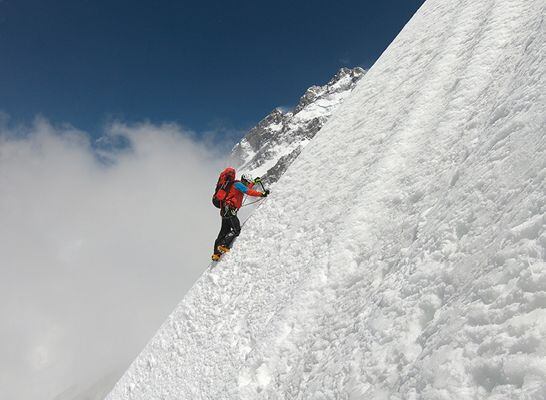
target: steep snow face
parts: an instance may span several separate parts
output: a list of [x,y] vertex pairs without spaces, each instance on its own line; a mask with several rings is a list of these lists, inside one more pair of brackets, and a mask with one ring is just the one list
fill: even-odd
[[546,184],[544,0],[428,0],[278,182],[277,189],[252,215],[231,252],[215,267],[206,271],[117,385],[108,399],[544,399],[546,395],[546,335],[545,188]]
[[240,171],[250,173],[255,176],[261,176],[269,185],[275,183],[325,123],[335,110],[352,91],[365,72],[362,68],[357,67],[352,69],[342,67],[335,76],[324,86],[311,86],[300,99],[296,107],[290,112],[285,113],[278,109],[274,110],[246,135],[234,148],[231,156],[234,166]]

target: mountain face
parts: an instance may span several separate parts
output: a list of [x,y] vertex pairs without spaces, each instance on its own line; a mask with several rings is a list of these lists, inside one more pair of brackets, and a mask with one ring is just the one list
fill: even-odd
[[274,110],[254,127],[234,148],[231,155],[232,163],[238,171],[250,173],[254,176],[261,176],[270,185],[278,180],[303,149],[322,127],[336,109],[352,91],[365,72],[361,67],[351,68],[341,68],[333,78],[324,86],[311,86],[300,99],[296,107],[291,111],[286,113],[278,109]]
[[546,396],[546,109],[544,0],[428,0],[278,181],[275,191],[254,211],[232,249],[217,265],[210,265],[108,396],[108,400],[181,399],[382,399],[397,400],[511,399],[543,400]]

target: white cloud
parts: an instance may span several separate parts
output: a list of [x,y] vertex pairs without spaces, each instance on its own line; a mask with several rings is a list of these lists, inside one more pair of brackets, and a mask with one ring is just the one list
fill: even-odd
[[121,149],[95,149],[86,134],[69,126],[57,127],[40,118],[31,126],[9,130],[6,123],[0,124],[0,393],[2,399],[52,399],[61,392],[74,393],[109,375],[106,385],[122,372],[207,265],[219,224],[217,210],[211,205],[210,198],[218,172],[225,164],[209,147],[175,124],[154,125],[145,123],[129,126],[118,122],[106,129],[108,137],[121,139],[129,145]]

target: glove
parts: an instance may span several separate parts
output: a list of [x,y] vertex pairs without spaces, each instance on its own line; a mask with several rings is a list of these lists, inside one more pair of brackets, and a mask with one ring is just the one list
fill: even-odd
[[262,181],[260,177],[256,177],[254,180],[255,185],[256,184],[259,183],[263,182]]
[[267,189],[263,192],[262,197],[266,197],[268,196],[270,192],[269,189]]

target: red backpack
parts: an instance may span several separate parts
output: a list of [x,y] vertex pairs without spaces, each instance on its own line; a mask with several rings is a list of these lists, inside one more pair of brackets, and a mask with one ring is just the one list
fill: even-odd
[[212,198],[212,202],[214,206],[218,208],[222,208],[224,201],[232,185],[235,180],[235,169],[231,167],[227,167],[227,168],[223,170],[219,177],[214,194]]

